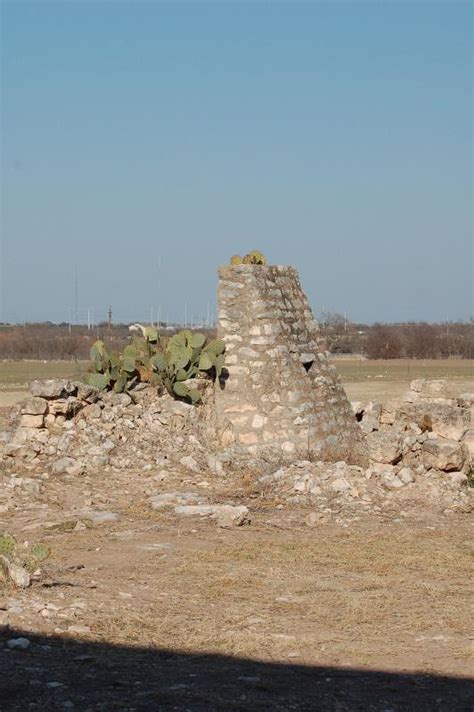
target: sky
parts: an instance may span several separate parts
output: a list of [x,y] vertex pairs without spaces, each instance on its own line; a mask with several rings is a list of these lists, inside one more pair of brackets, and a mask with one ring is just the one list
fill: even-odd
[[114,321],[163,319],[195,321],[214,313],[218,266],[235,254],[261,249],[272,263],[296,266],[316,316],[325,311],[340,313],[357,322],[466,319],[473,315],[473,199],[472,86],[473,7],[462,0],[333,1],[211,2],[2,0],[1,5],[1,157],[2,177],[0,321],[85,320],[89,309],[97,322],[105,319],[111,305]]

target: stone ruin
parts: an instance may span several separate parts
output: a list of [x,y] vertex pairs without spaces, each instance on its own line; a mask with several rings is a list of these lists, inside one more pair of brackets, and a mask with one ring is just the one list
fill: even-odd
[[218,337],[226,343],[226,365],[229,377],[215,395],[218,428],[221,443],[225,446],[235,444],[255,455],[267,451],[277,452],[282,459],[304,459],[331,461],[343,460],[351,464],[364,465],[368,460],[367,449],[339,377],[332,363],[294,267],[239,265],[221,267],[219,271],[218,310]]
[[[202,403],[196,407],[142,382],[129,393],[102,392],[82,383],[65,380],[32,381],[29,398],[12,411],[9,427],[0,432],[0,493],[0,513],[23,507],[28,498],[38,499],[58,481],[89,479],[96,483],[103,475],[108,487],[141,488],[144,480],[150,480],[150,504],[154,509],[173,508],[178,516],[206,516],[239,524],[247,519],[247,508],[242,506],[242,476],[253,483],[259,497],[312,507],[310,525],[331,519],[344,527],[367,511],[379,517],[397,511],[402,516],[423,510],[449,515],[471,511],[473,505],[472,468],[474,453],[474,394],[453,395],[446,381],[413,381],[409,393],[384,403],[349,403],[335,369],[324,350],[324,345],[293,268],[241,265],[221,268],[219,291],[219,336],[226,341],[226,377],[221,384],[198,378],[193,384],[202,391]],[[234,485],[239,493],[230,509],[210,490]],[[209,495],[179,489],[188,479],[209,487]]]

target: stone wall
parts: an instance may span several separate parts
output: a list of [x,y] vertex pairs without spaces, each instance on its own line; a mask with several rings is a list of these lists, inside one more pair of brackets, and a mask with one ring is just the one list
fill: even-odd
[[356,464],[366,464],[367,456],[363,437],[334,366],[331,362],[294,267],[239,265],[221,267],[219,271],[218,310],[218,337],[225,341],[228,376],[222,388],[216,390],[217,419],[220,439],[224,446],[237,445],[254,454],[267,450],[278,453],[284,460],[302,457],[332,461],[342,460]]

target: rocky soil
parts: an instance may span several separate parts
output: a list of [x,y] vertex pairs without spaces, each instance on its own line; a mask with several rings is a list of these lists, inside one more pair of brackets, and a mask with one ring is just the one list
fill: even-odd
[[[365,434],[371,460],[368,468],[308,461],[303,455],[291,463],[259,460],[234,450],[219,451],[212,433],[211,396],[200,409],[161,395],[146,387],[121,395],[100,393],[82,384],[57,380],[31,383],[31,396],[11,414],[1,436],[0,529],[15,535],[20,549],[41,541],[51,546],[52,556],[31,574],[28,586],[0,583],[0,656],[13,673],[4,684],[6,704],[0,710],[24,710],[17,656],[26,656],[35,685],[27,689],[30,709],[250,709],[295,709],[318,709],[313,699],[312,707],[279,688],[282,707],[263,691],[236,679],[219,703],[216,696],[189,698],[189,679],[182,666],[177,677],[169,672],[168,697],[161,707],[150,707],[147,701],[117,707],[114,685],[100,665],[91,671],[88,661],[104,654],[90,647],[94,641],[113,641],[115,645],[142,645],[193,651],[216,650],[230,654],[314,664],[317,642],[318,661],[329,666],[384,666],[380,660],[390,660],[390,669],[436,669],[451,674],[467,674],[470,665],[462,616],[462,587],[471,546],[473,491],[469,486],[474,440],[472,394],[451,398],[447,382],[415,381],[404,398],[386,403],[353,403],[354,414]],[[383,686],[361,708],[364,692],[328,693],[326,709],[410,710],[406,703],[384,697]],[[65,648],[83,664],[92,683],[77,691],[55,652]],[[367,628],[386,609],[385,628],[398,610],[408,624],[392,631],[398,642],[381,653],[380,629]],[[421,697],[417,709],[447,710],[457,707],[446,690],[424,707]],[[332,604],[348,635],[334,643],[334,624],[322,621]],[[93,690],[107,677],[107,693],[101,701]],[[311,578],[301,580],[303,572],[317,570],[317,595]],[[283,613],[290,627],[277,625],[270,645],[268,637]],[[452,646],[451,660],[436,652],[443,645]],[[215,662],[199,671],[202,675],[217,674]],[[418,663],[419,647],[428,645],[430,653]],[[424,593],[411,600],[421,575]],[[372,637],[377,656],[361,645]],[[238,673],[266,679],[263,670]],[[388,605],[387,598],[399,587],[402,593]],[[67,648],[81,639],[85,650]],[[308,615],[308,608],[321,601],[321,608]],[[400,578],[398,556],[407,568]],[[303,643],[313,620],[319,623]],[[151,670],[156,662],[141,662]],[[258,569],[267,572],[260,582]],[[120,660],[115,668],[125,674]]]

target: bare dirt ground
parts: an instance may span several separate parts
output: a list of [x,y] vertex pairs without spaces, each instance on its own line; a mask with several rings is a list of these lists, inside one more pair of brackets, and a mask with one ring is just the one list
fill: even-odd
[[[19,492],[16,508],[0,515],[1,527],[22,542],[45,541],[53,551],[40,576],[29,589],[0,588],[0,712],[27,710],[309,710],[344,712],[472,711],[474,658],[472,620],[473,520],[467,513],[437,518],[422,510],[416,520],[370,514],[347,526],[320,523],[310,528],[304,523],[310,509],[260,499],[251,477],[245,472],[231,482],[215,476],[178,472],[136,472],[104,473],[98,470],[93,476],[50,476],[35,499]],[[152,511],[146,500],[153,492],[199,491],[216,501],[247,504],[252,523],[229,531],[206,519],[179,518],[170,510]],[[5,641],[24,636],[31,642],[27,650],[8,648]],[[474,390],[464,373],[459,378],[459,390]],[[349,392],[352,386],[364,387],[348,378]]]

